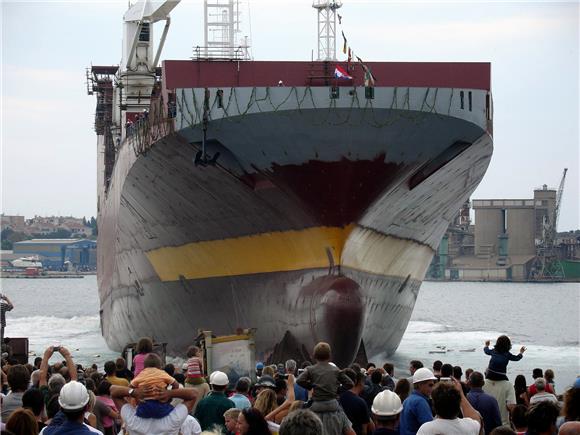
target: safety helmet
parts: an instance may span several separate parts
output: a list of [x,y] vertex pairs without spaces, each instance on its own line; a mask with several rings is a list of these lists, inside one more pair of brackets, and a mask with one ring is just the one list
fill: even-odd
[[214,371],[210,376],[210,384],[218,386],[225,386],[229,384],[229,380],[227,374],[223,372],[219,371]]
[[422,367],[424,368],[421,368],[417,369],[413,375],[413,384],[429,380],[437,380],[437,379],[431,371],[427,368]]
[[60,391],[58,402],[63,410],[79,410],[85,407],[89,401],[90,397],[85,386],[79,382],[75,381],[71,381],[64,385]]
[[376,395],[373,401],[371,409],[372,413],[378,416],[394,416],[398,414],[402,411],[403,407],[399,396],[395,393],[389,390],[384,390]]

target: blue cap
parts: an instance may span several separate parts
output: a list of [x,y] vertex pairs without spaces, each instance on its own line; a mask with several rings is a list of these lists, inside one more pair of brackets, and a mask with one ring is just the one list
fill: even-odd
[[573,388],[578,389],[580,389],[580,377],[577,377],[573,385]]
[[262,362],[258,362],[256,365],[256,369],[262,369],[264,368],[264,364]]

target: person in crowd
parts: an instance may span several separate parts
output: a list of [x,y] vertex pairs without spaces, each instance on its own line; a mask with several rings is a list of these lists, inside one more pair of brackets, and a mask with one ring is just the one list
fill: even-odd
[[361,396],[365,401],[367,405],[369,412],[372,405],[373,401],[376,395],[383,390],[383,387],[381,386],[383,375],[380,369],[375,369],[370,377],[371,382],[365,386]]
[[[462,380],[463,372],[461,367],[459,366],[453,366],[453,368],[452,377],[456,379],[461,385],[465,396],[466,395],[468,394],[469,390],[468,382],[463,382]],[[466,378],[466,381],[469,381],[469,378]]]
[[[106,435],[116,435],[116,422],[119,417],[119,412],[110,394],[111,385],[108,381],[104,380],[99,385],[97,388],[97,393],[96,402],[99,402],[105,412],[99,413],[99,421],[98,426],[103,428],[102,432]],[[87,406],[87,410],[90,412],[94,408],[94,404],[93,407]],[[89,401],[90,403],[90,396]]]
[[105,375],[104,379],[112,385],[129,386],[129,381],[124,378],[117,377],[116,372],[117,370],[115,361],[106,361],[104,367]]
[[38,423],[36,417],[30,409],[20,408],[15,409],[6,423],[6,430],[18,435],[37,435],[39,431]]
[[398,430],[397,430],[400,414],[404,408],[398,395],[388,390],[384,390],[375,397],[371,409],[374,424],[376,428],[372,433],[372,435],[398,435]]
[[84,419],[84,423],[94,428],[98,429],[97,418],[94,412],[94,408],[96,401],[96,396],[93,391],[92,391],[87,388],[89,395],[89,401],[87,410],[85,412]]
[[557,432],[556,421],[559,414],[559,410],[558,406],[550,401],[540,401],[534,404],[531,404],[527,414],[528,420],[528,435],[552,435]]
[[198,392],[200,399],[204,397],[208,394],[210,389],[204,376],[204,367],[201,350],[198,346],[189,346],[187,353],[188,361],[187,359],[186,383],[186,387],[195,389]]
[[229,382],[228,376],[224,373],[220,371],[215,371],[210,376],[210,384],[212,390],[209,395],[202,399],[196,407],[195,417],[199,422],[202,430],[206,430],[216,425],[223,430],[225,426],[225,421],[223,416],[226,410],[231,408],[235,408],[235,403],[225,396],[225,391]]
[[483,387],[485,383],[484,377],[482,373],[474,371],[469,378],[469,384],[470,390],[467,395],[467,399],[473,407],[474,409],[478,411],[482,418],[485,432],[486,435],[489,435],[491,431],[497,427],[502,425],[501,421],[501,417],[498,404],[496,399],[483,391]]
[[424,367],[424,365],[421,361],[417,360],[411,360],[409,364],[409,371],[411,375],[408,379],[411,384],[413,383],[413,376],[416,370],[417,370]]
[[[280,379],[276,382],[283,382],[288,385],[284,389],[286,395],[283,399],[283,402],[278,405],[274,410],[268,413],[264,413],[266,420],[278,424],[282,421],[285,416],[289,413],[292,406],[296,401],[295,399],[294,390],[295,378],[293,374],[289,373],[287,376],[287,381]],[[264,390],[261,394],[265,391],[269,390]],[[257,399],[255,403],[258,403]]]
[[283,375],[279,375],[278,379],[275,380],[275,385],[276,401],[278,406],[282,404],[286,399],[286,398],[288,391],[288,386],[285,379],[283,377],[287,376],[285,374]]
[[551,369],[547,369],[544,374],[544,378],[546,381],[546,389],[549,385],[552,389],[552,393],[557,396],[554,379],[555,379],[555,375],[553,370]]
[[546,392],[546,380],[542,377],[537,377],[534,383],[537,391],[537,393],[533,395],[530,399],[530,406],[540,401],[550,401],[555,404],[559,403],[557,398],[554,394]]
[[[360,397],[365,387],[364,382],[365,377],[360,370],[355,372],[353,369],[346,369],[345,374],[351,379],[354,384],[352,388],[341,393],[339,398],[339,402],[349,420],[351,421],[353,429],[357,435],[368,435],[372,434],[373,424],[371,421],[368,408],[365,400]],[[374,373],[378,373],[376,370]]]
[[120,357],[119,357],[115,360],[116,376],[119,378],[123,378],[129,381],[130,381],[134,378],[132,371],[127,368],[126,362],[124,358]]
[[5,341],[4,338],[4,332],[6,324],[6,312],[11,311],[14,307],[13,303],[10,300],[7,295],[0,293],[0,343],[2,347],[2,352],[4,352],[4,345]]
[[508,381],[507,372],[507,366],[510,361],[517,361],[521,360],[526,349],[523,345],[518,355],[514,355],[510,352],[512,344],[510,338],[504,335],[500,335],[497,339],[493,350],[489,348],[490,342],[488,339],[485,343],[484,352],[491,357],[485,375],[486,380],[482,390],[497,399],[503,426],[510,426],[509,415],[516,403],[515,391],[513,385]]
[[316,414],[309,410],[305,409],[302,409],[291,412],[282,422],[279,431],[279,435],[323,435],[323,427],[321,419]]
[[[305,402],[308,400],[308,391],[296,383],[294,383],[294,393],[295,399]],[[293,375],[297,377],[297,365],[296,360],[290,359],[285,362],[286,372]]]
[[[144,387],[146,389],[148,387],[163,390],[170,386],[174,389],[180,388],[176,380],[161,369],[162,363],[160,357],[154,353],[149,353],[144,360],[144,368],[135,377],[131,382],[130,386],[134,388]],[[162,418],[168,415],[173,411],[173,407],[170,403],[158,401],[152,397],[145,397],[143,401],[138,404],[136,413],[138,417],[147,418]]]
[[142,337],[138,342],[136,348],[136,354],[133,360],[133,365],[134,377],[138,376],[140,372],[144,369],[144,363],[145,359],[153,350],[153,341],[147,337]]
[[381,384],[383,389],[387,389],[394,392],[395,385],[397,381],[394,375],[394,366],[392,363],[386,362],[383,366],[385,373],[382,380]]
[[[439,382],[432,392],[433,403],[437,418],[429,422],[424,423],[417,432],[417,435],[434,435],[443,434],[450,435],[454,434],[463,435],[479,435],[482,431],[482,424],[481,417],[477,411],[473,408],[465,396],[459,382],[454,378],[449,382]],[[458,418],[461,411],[463,418]]]
[[513,409],[511,413],[511,418],[512,424],[517,435],[526,435],[528,426],[527,419],[527,406],[521,404],[517,404]]
[[411,391],[411,384],[407,378],[403,378],[398,380],[395,386],[394,392],[398,395],[402,403],[408,397]]
[[[535,384],[535,380],[539,378],[543,378],[544,377],[543,370],[540,368],[534,368],[532,372],[532,377],[534,381],[529,387],[528,390],[528,399],[532,399],[530,398],[537,393],[537,389]],[[554,394],[552,387],[548,384],[546,387],[546,392]]]
[[45,425],[42,420],[42,416],[44,411],[45,406],[44,401],[44,397],[40,390],[36,388],[30,388],[23,394],[22,399],[22,407],[28,409],[32,412],[36,419],[38,428],[39,431],[43,429]]
[[466,380],[469,380],[471,373],[473,373],[474,369],[470,368],[467,368],[465,372],[465,376]]
[[270,389],[263,389],[258,395],[254,403],[254,407],[264,415],[268,415],[278,407],[276,394],[274,390]]
[[[134,388],[118,386],[111,386],[111,395],[116,405],[120,410],[121,416],[127,433],[131,435],[144,435],[159,434],[176,435],[180,432],[189,433],[202,432],[197,423],[189,414],[197,397],[197,392],[192,389],[181,388],[168,390],[158,389],[151,387]],[[162,418],[143,418],[138,416],[135,401],[143,400],[146,396],[151,397],[160,402],[168,402],[174,399],[181,399],[184,403],[177,404],[170,414]],[[127,398],[131,402],[126,402]]]
[[100,431],[90,428],[84,422],[84,414],[87,409],[90,398],[85,386],[76,380],[72,380],[61,388],[58,398],[58,402],[64,417],[57,422],[55,417],[51,423],[42,430],[42,435],[62,435],[69,434],[73,435],[82,434],[97,434],[104,435]]
[[228,398],[234,403],[236,408],[240,410],[251,407],[252,406],[248,396],[251,384],[251,380],[246,377],[240,377],[237,382],[235,388],[235,393]]
[[257,364],[256,362],[256,367],[255,371],[256,373],[256,378],[258,379],[262,376],[264,367],[264,363],[263,362],[259,362]]
[[529,404],[528,393],[528,389],[526,384],[526,380],[525,376],[520,374],[516,376],[514,383],[514,389],[516,400],[516,404],[520,405],[524,405],[527,407]]
[[237,425],[238,417],[241,412],[241,409],[235,408],[231,408],[226,410],[224,414],[225,426],[226,431],[226,435],[237,435]]
[[403,410],[401,414],[399,429],[400,435],[412,435],[416,434],[420,427],[425,423],[432,421],[433,417],[430,400],[434,385],[437,379],[429,369],[423,367],[416,370],[413,375],[413,383],[414,389],[407,399],[403,403]]
[[453,367],[451,364],[447,363],[446,363],[441,366],[441,376],[439,379],[443,378],[447,379],[453,377]]
[[163,368],[163,369],[169,376],[174,377],[176,369],[175,368],[174,364],[170,363],[167,363]]
[[297,378],[296,382],[301,386],[309,390],[313,389],[312,399],[313,403],[311,409],[313,412],[322,411],[338,411],[337,393],[339,385],[343,385],[344,388],[349,389],[353,387],[353,381],[333,364],[331,364],[331,349],[329,343],[321,342],[314,347],[314,357],[317,362],[315,365],[307,367],[301,375]]
[[10,391],[5,397],[2,397],[2,409],[1,413],[2,421],[7,421],[11,413],[17,409],[22,407],[22,398],[29,385],[30,378],[30,374],[27,368],[23,365],[17,364],[10,367],[7,374],[7,378]]
[[568,389],[564,395],[564,401],[562,413],[563,421],[580,421],[580,377],[578,377],[571,388]]
[[262,413],[255,408],[246,408],[239,413],[237,423],[237,430],[240,435],[271,435],[267,422]]
[[443,364],[442,361],[438,360],[437,360],[433,362],[433,366],[432,367],[434,376],[438,379],[441,377],[441,368]]
[[500,335],[497,339],[493,349],[490,348],[490,340],[485,341],[484,354],[491,356],[486,373],[486,379],[497,381],[508,381],[507,372],[507,366],[510,361],[518,361],[523,358],[523,354],[526,350],[525,346],[522,346],[518,354],[514,356],[510,351],[512,346],[511,341],[506,335]]

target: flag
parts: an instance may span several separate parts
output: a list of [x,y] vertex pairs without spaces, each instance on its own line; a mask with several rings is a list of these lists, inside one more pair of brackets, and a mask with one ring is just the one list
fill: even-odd
[[373,87],[375,84],[376,79],[369,68],[366,66],[360,57],[356,56],[356,57],[358,61],[361,65],[364,71],[365,75],[365,86],[368,87]]
[[352,75],[351,77],[343,68],[338,65],[335,68],[335,73],[334,71],[335,78],[340,79],[352,79]]
[[343,53],[346,54],[347,52],[347,40],[345,36],[343,31],[341,31],[344,42],[343,45]]

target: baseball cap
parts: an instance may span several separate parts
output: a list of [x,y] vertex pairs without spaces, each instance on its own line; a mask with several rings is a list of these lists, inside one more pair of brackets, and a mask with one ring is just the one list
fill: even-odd
[[58,402],[63,410],[78,410],[84,408],[88,403],[90,398],[86,388],[82,383],[75,381],[71,381],[64,385],[60,391]]
[[580,389],[580,377],[577,377],[573,385],[573,388],[578,389]]
[[264,363],[262,362],[260,362],[256,364],[256,370],[260,370],[264,368]]
[[229,380],[227,375],[223,372],[219,371],[214,371],[210,376],[210,384],[218,386],[225,386],[229,384]]

